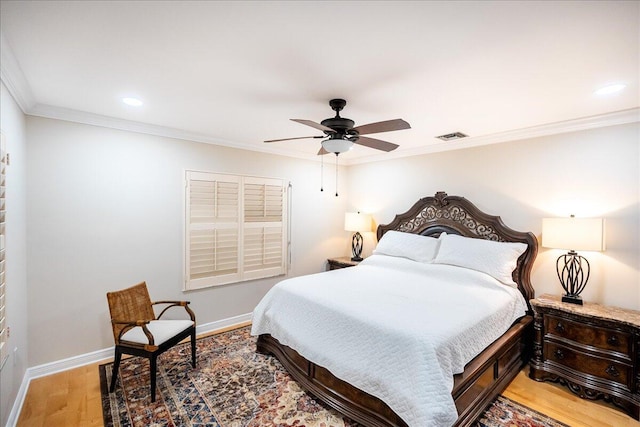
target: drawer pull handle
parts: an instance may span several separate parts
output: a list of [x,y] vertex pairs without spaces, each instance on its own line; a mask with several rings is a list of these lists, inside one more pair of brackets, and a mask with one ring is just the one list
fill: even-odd
[[612,335],[607,338],[607,343],[611,345],[615,346],[619,345],[620,342],[617,336],[616,335]]
[[564,359],[565,355],[563,351],[559,349],[556,349],[554,353],[554,357],[555,355],[556,359],[560,359],[560,360]]
[[620,373],[617,368],[613,365],[609,365],[606,369],[605,372],[609,375],[614,377],[618,377],[620,374]]
[[558,322],[555,327],[556,331],[561,333],[565,332],[565,328],[563,324],[560,322]]

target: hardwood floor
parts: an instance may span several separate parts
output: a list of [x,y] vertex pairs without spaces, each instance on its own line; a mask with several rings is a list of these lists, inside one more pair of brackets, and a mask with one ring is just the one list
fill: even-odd
[[98,371],[98,363],[31,380],[17,425],[22,426],[103,426],[103,421],[100,390]]
[[[103,422],[98,370],[99,362],[71,370],[32,380],[17,424],[20,427],[44,427],[103,426]],[[581,399],[562,387],[551,383],[539,383],[528,378],[528,367],[525,367],[502,394],[511,399],[574,427],[640,427],[640,423],[621,412],[604,403],[594,402]]]
[[562,386],[552,383],[534,381],[528,377],[529,368],[525,366],[502,394],[506,397],[571,426],[578,427],[639,427],[640,423],[614,407],[602,401],[591,401],[582,399],[572,393]]

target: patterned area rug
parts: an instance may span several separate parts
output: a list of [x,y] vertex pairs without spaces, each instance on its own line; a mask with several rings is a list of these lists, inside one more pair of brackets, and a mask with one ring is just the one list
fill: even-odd
[[532,409],[511,400],[503,396],[498,396],[490,406],[485,411],[483,415],[479,417],[474,427],[496,427],[500,426],[517,427],[570,427],[565,424]]
[[[112,363],[99,366],[100,374],[104,423],[108,427],[176,426],[250,427],[362,427],[315,400],[301,389],[275,358],[255,352],[255,337],[251,337],[249,326],[197,340],[197,367],[193,370],[190,365],[190,350],[188,344],[179,345],[160,356],[158,362],[158,386],[156,402],[150,403],[148,359],[133,357],[122,361],[117,385],[114,394],[107,393],[112,371]],[[487,409],[477,423],[477,427],[509,426],[514,427],[567,427],[563,424],[500,396]]]

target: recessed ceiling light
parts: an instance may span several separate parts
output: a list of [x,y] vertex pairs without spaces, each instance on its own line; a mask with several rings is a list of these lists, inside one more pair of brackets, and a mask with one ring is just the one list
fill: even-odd
[[143,102],[139,99],[131,97],[124,97],[126,98],[122,98],[122,102],[128,105],[138,107],[143,105]]
[[602,87],[594,92],[595,95],[607,95],[619,92],[623,90],[626,86],[626,84],[620,83],[616,83],[614,84],[610,84]]

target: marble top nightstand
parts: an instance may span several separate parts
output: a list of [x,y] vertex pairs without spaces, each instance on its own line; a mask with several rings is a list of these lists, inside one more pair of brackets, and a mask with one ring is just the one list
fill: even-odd
[[568,313],[589,317],[607,320],[611,320],[640,328],[640,311],[633,310],[610,306],[603,305],[598,303],[586,302],[582,305],[561,302],[561,296],[557,295],[544,294],[530,301],[533,306],[552,308]]
[[558,382],[580,397],[588,399],[603,399],[614,404],[636,419],[640,419],[640,311],[632,310],[586,302],[582,305],[562,302],[560,296],[545,294],[530,301],[534,314],[534,353],[530,365],[530,378],[539,381],[551,381]]

